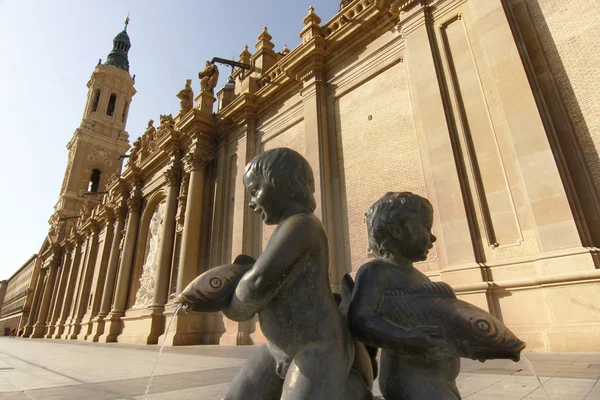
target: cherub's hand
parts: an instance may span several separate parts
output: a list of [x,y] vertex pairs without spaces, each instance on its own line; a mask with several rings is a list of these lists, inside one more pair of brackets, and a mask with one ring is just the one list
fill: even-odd
[[411,354],[434,355],[447,355],[451,353],[452,349],[450,345],[440,338],[440,328],[436,326],[418,326],[408,331],[405,338],[405,350]]

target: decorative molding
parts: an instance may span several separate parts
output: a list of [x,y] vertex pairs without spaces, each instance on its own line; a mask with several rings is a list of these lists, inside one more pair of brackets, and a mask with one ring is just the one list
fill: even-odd
[[87,157],[88,161],[93,162],[97,162],[105,164],[107,167],[111,167],[113,165],[113,161],[111,160],[112,156],[112,152],[108,151],[105,147],[95,144],[92,149],[92,153]]
[[139,213],[141,210],[142,203],[142,199],[139,197],[132,197],[127,200],[127,207],[129,211],[129,213]]
[[172,166],[166,170],[163,174],[164,177],[167,184],[167,186],[175,186],[180,184],[182,173],[181,169],[175,166]]

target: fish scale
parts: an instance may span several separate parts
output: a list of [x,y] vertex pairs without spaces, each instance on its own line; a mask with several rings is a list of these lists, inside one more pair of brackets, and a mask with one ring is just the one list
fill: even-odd
[[[416,296],[398,295],[395,293],[390,293],[386,292],[378,308],[378,314],[386,317],[395,316],[392,321],[406,328],[410,328],[423,325],[443,326],[443,312],[438,299],[428,295],[424,296]],[[418,297],[431,297],[426,301],[419,301]]]

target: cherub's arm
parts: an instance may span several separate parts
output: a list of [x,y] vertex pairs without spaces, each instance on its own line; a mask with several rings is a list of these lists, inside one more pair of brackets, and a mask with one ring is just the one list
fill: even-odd
[[278,226],[264,251],[257,260],[252,269],[247,272],[239,282],[230,304],[227,309],[223,311],[226,316],[232,320],[241,321],[249,320],[278,294],[282,284],[290,272],[293,266],[309,249],[311,240],[314,240],[315,221],[305,216],[293,216]]
[[[396,324],[378,314],[377,309],[382,298],[385,288],[389,286],[388,278],[377,263],[368,263],[359,269],[348,313],[348,319],[353,336],[359,340],[370,345],[396,351],[412,353],[420,353],[446,346],[428,335],[436,335],[439,331],[439,327],[425,326],[409,329]],[[407,282],[405,287],[411,285]]]

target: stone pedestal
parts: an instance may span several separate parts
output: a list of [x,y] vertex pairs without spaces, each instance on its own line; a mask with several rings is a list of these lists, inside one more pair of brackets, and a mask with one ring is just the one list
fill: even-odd
[[118,337],[118,343],[147,344],[158,344],[159,337],[163,334],[165,327],[165,317],[162,310],[147,308],[132,309],[127,311],[125,316],[121,318],[122,328],[122,332]]
[[105,316],[98,316],[91,321],[92,325],[91,332],[90,334],[86,336],[85,340],[92,342],[98,342],[100,337],[103,335],[105,328]]
[[111,312],[108,317],[104,321],[103,332],[98,338],[98,342],[108,343],[112,343],[117,342],[117,339],[123,330],[123,323],[121,319],[124,315],[124,313]]
[[[185,313],[182,309],[178,314],[173,321],[168,333],[166,345],[170,346],[193,345],[215,345],[219,344],[220,338],[224,331],[222,327],[222,317],[220,313],[205,313],[191,312]],[[165,319],[165,335],[169,323],[176,309],[177,304],[168,304],[164,313]],[[159,339],[159,345],[164,339],[164,333]]]
[[212,114],[213,112],[213,106],[216,100],[213,94],[206,92],[200,92],[198,96],[197,95],[195,99],[196,103],[196,108],[205,113]]

